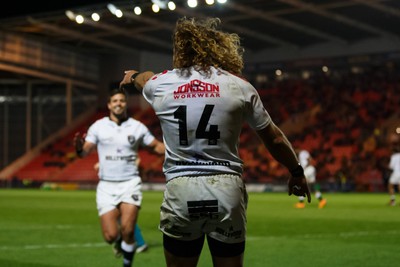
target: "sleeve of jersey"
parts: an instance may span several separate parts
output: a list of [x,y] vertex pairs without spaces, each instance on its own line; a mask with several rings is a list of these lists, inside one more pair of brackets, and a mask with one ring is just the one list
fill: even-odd
[[143,144],[147,146],[152,142],[155,138],[148,128],[143,124],[142,125],[141,130],[143,137]]
[[143,89],[142,93],[144,98],[147,102],[149,102],[150,106],[153,102],[154,96],[153,90],[154,86],[153,88],[150,84],[150,82],[149,80],[143,88]]
[[154,75],[148,80],[143,88],[142,93],[145,99],[149,104],[153,105],[153,104],[158,93],[162,92],[163,88],[166,84],[170,84],[170,80],[171,74],[170,76],[171,71],[165,70],[164,72],[158,73]]
[[251,128],[258,131],[263,129],[271,123],[271,118],[269,114],[265,108],[259,95],[255,88],[251,84],[247,83],[247,85],[244,89],[244,92],[246,104],[246,115],[247,121]]
[[155,80],[149,79],[151,80],[148,80],[143,88],[142,92],[143,96],[148,103],[152,105],[152,104],[154,100],[155,91],[157,88],[157,84],[158,84]]
[[85,141],[95,144],[97,144],[97,129],[98,123],[93,123],[89,128],[87,134],[85,138]]

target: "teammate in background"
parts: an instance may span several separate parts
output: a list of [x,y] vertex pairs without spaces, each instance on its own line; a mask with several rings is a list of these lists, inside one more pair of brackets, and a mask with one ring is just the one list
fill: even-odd
[[74,142],[76,152],[79,157],[84,157],[97,148],[99,160],[99,182],[97,186],[96,197],[97,208],[100,219],[103,237],[107,243],[114,244],[117,253],[121,250],[123,257],[123,267],[131,267],[136,248],[134,236],[134,230],[142,200],[141,181],[137,165],[135,164],[140,146],[147,147],[157,154],[164,155],[165,149],[164,144],[156,139],[144,124],[127,116],[127,94],[125,90],[117,88],[110,91],[108,102],[109,116],[99,119],[90,126],[86,136],[79,133],[75,133]]
[[163,233],[163,244],[167,267],[196,267],[198,262],[206,236],[214,267],[242,267],[245,247],[247,196],[246,188],[242,179],[243,165],[238,152],[240,132],[245,121],[256,131],[266,147],[274,158],[290,170],[291,176],[288,181],[288,195],[305,196],[311,201],[311,195],[301,166],[298,162],[297,156],[283,132],[275,125],[265,108],[255,88],[248,82],[240,77],[243,66],[242,50],[239,36],[216,30],[221,20],[214,18],[202,20],[183,18],[177,21],[173,36],[173,69],[156,75],[152,72],[139,73],[133,70],[127,71],[120,85],[132,84],[143,93],[144,97],[152,106],[160,120],[166,149],[166,155],[163,168],[167,182],[161,207],[159,228]]
[[[148,250],[148,246],[145,241],[140,228],[138,225],[138,223],[135,224],[134,233],[134,237],[136,248],[136,253],[139,253],[144,252]],[[115,249],[114,254],[115,252],[116,257],[118,257],[122,256],[122,252],[119,245],[117,245],[118,249]],[[99,171],[99,162],[98,162],[94,165],[94,169],[97,171]],[[140,158],[138,157],[136,161],[136,165],[139,166]],[[120,220],[119,223],[120,225]]]
[[[305,176],[307,180],[307,182],[310,186],[312,191],[314,191],[315,195],[319,202],[318,207],[320,208],[324,208],[327,203],[326,199],[322,197],[322,194],[320,190],[320,186],[316,181],[316,169],[314,165],[313,158],[312,158],[310,153],[306,150],[300,150],[298,156],[301,166],[303,167]],[[299,199],[298,203],[296,203],[295,207],[298,208],[305,208],[304,197],[299,195],[298,199]]]
[[144,252],[148,250],[148,246],[145,241],[140,228],[139,227],[137,223],[136,223],[134,231],[134,236],[137,248],[136,251],[136,253],[139,253]]
[[390,196],[390,200],[389,205],[391,206],[395,206],[396,204],[396,200],[395,196],[396,188],[396,186],[399,193],[400,191],[400,144],[393,144],[393,152],[390,158],[389,167],[388,165],[389,168],[392,172],[389,179],[388,184],[388,192]]

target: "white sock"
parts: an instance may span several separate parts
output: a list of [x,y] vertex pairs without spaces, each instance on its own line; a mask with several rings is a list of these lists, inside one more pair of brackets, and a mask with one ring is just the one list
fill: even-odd
[[124,241],[122,241],[121,246],[122,250],[126,251],[127,252],[133,252],[135,247],[135,244],[128,244]]

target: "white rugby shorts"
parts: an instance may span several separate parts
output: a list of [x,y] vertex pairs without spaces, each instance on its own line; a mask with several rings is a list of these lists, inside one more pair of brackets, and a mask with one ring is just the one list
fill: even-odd
[[140,177],[126,181],[120,182],[114,182],[104,181],[100,180],[97,186],[96,195],[96,200],[98,212],[99,216],[100,216],[116,208],[118,204],[123,203],[121,202],[132,204],[136,206],[141,206],[142,198],[142,192],[141,190],[142,186]]
[[304,170],[304,174],[308,184],[314,184],[316,181],[316,168],[314,166],[310,165],[308,165]]
[[400,184],[400,173],[395,172],[391,172],[393,173],[391,174],[389,180],[389,184],[393,184],[397,185]]
[[221,174],[223,175],[201,176],[187,176],[175,178],[167,182],[161,207],[159,229],[165,234],[173,238],[189,241],[199,238],[205,234],[217,240],[227,243],[237,243],[245,241],[246,229],[246,213],[248,197],[244,182],[238,175]]

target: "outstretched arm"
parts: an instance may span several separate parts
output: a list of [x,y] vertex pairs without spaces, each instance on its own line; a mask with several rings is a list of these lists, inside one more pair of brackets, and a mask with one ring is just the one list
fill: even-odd
[[122,86],[127,85],[133,84],[137,90],[141,92],[145,84],[154,74],[153,72],[149,71],[143,72],[139,72],[135,70],[127,70],[121,82],[120,83],[120,87],[124,87]]
[[290,143],[287,138],[278,126],[277,127],[272,121],[267,127],[261,130],[257,131],[258,136],[260,137],[264,144],[271,154],[278,162],[282,164],[290,171],[291,175],[288,181],[288,190],[289,196],[293,194],[297,196],[307,196],[308,202],[311,203],[311,197],[308,185],[302,168],[298,161],[297,156]]

